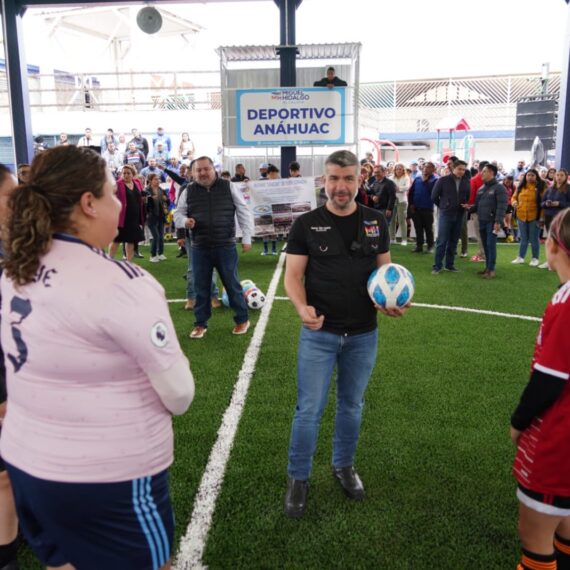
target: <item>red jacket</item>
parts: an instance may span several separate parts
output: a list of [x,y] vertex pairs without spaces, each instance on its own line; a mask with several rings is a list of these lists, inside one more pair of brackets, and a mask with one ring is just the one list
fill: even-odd
[[471,185],[470,196],[468,203],[470,205],[474,205],[476,197],[477,191],[480,187],[484,185],[481,175],[481,173],[479,173],[471,179],[470,184]]

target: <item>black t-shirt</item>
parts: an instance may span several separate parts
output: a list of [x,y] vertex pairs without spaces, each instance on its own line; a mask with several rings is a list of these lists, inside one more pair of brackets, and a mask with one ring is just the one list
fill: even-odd
[[[358,238],[358,209],[355,212],[347,216],[337,216],[328,211],[329,215],[333,221],[340,234],[347,251],[350,251],[352,245]],[[287,252],[298,255],[309,255],[309,249],[306,240],[306,236],[302,227],[298,224],[294,224],[292,227],[288,237]]]
[[289,234],[287,249],[287,255],[308,255],[308,261],[304,276],[304,281],[308,304],[325,316],[323,330],[337,334],[361,334],[376,329],[376,311],[368,295],[366,287],[369,276],[377,266],[377,255],[389,251],[389,234],[387,221],[380,212],[359,205],[355,213],[348,216],[335,216],[324,206],[300,216],[294,223]]

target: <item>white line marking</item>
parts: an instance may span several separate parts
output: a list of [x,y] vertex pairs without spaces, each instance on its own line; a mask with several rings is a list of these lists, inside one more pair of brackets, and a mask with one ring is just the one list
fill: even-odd
[[[537,317],[507,313],[463,307],[418,303],[412,303],[412,307],[426,308],[471,313],[508,318],[537,322],[541,322],[541,318]],[[276,296],[274,300],[283,301],[289,301],[288,297],[282,297]]]
[[262,310],[243,361],[234,389],[231,401],[224,414],[216,442],[213,447],[196,495],[192,516],[185,535],[181,540],[178,555],[174,566],[174,570],[185,570],[203,568],[202,559],[217,499],[221,489],[226,468],[244,406],[251,379],[253,375],[274,300],[276,290],[280,280],[286,256],[281,253],[266,296],[266,303]]

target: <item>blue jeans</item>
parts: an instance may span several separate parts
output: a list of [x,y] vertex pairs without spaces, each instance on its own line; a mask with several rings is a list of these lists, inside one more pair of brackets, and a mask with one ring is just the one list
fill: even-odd
[[376,360],[378,331],[352,336],[346,336],[323,331],[312,331],[303,327],[299,339],[297,371],[298,375],[298,392],[297,403],[292,426],[289,452],[288,475],[296,480],[307,480],[311,472],[313,457],[317,442],[321,418],[327,402],[330,382],[335,366],[337,371],[337,400],[332,462],[334,467],[340,468],[353,465],[358,442],[365,391]]
[[497,236],[493,233],[494,225],[494,221],[487,222],[479,221],[480,234],[485,254],[486,262],[486,269],[489,271],[495,271],[496,266],[497,248]]
[[438,220],[438,234],[436,244],[435,259],[433,269],[442,270],[444,255],[445,257],[445,268],[452,268],[454,265],[454,260],[458,241],[460,236],[465,214],[464,212],[449,215],[440,212]]
[[211,314],[211,285],[214,267],[217,270],[228,295],[230,307],[235,311],[234,321],[237,325],[248,321],[248,310],[237,271],[238,261],[238,256],[235,244],[230,245],[211,247],[191,247],[192,265],[194,276],[194,285],[196,293],[196,300],[194,308],[195,326],[201,326],[206,327]]
[[152,236],[151,251],[151,256],[154,257],[158,255],[162,255],[164,252],[164,221],[160,219],[149,219],[147,220],[147,224]]
[[[187,254],[188,264],[187,274],[186,278],[187,282],[187,299],[194,300],[196,296],[194,285],[194,278],[192,266],[192,251],[191,240],[187,236],[185,246]],[[216,279],[216,274],[215,269],[212,274],[211,293],[211,298],[214,299],[219,297],[219,290],[217,286]]]
[[538,259],[540,247],[539,240],[539,230],[538,221],[525,222],[517,218],[520,235],[520,239],[519,256],[524,259],[526,254],[529,242],[531,246],[532,257]]

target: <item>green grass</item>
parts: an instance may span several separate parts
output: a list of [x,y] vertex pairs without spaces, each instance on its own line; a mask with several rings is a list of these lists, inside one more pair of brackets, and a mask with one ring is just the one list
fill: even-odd
[[[217,507],[203,562],[211,568],[282,568],[499,569],[514,567],[518,552],[515,486],[509,470],[515,452],[508,437],[509,416],[526,381],[538,323],[480,315],[413,307],[402,320],[380,317],[379,358],[368,389],[357,466],[367,488],[367,500],[354,505],[343,496],[330,473],[334,389],[324,417],[312,475],[307,516],[299,521],[288,521],[282,513],[290,426],[295,402],[296,345],[299,331],[299,320],[289,302],[275,301]],[[177,541],[186,530],[195,494],[251,336],[236,337],[229,334],[233,323],[230,309],[215,310],[207,335],[200,342],[187,339],[194,318],[179,303],[170,306],[183,349],[189,354],[197,388],[195,401],[186,416],[175,419],[176,459],[171,471],[171,488],[177,523]],[[461,258],[456,261],[462,273],[431,276],[432,256],[410,254],[411,247],[392,247],[392,260],[410,268],[416,280],[416,302],[457,305],[540,317],[557,284],[555,276],[543,270],[510,264],[518,249],[500,245],[496,280],[486,282],[474,274],[482,266]],[[157,264],[140,263],[158,276],[169,298],[185,298],[184,260],[174,259],[175,248],[167,248],[168,262]],[[267,291],[277,258],[260,256],[259,244],[252,252],[240,257],[240,275]],[[23,568],[39,568],[26,553]],[[277,295],[285,295],[281,283]],[[254,325],[259,314],[252,313]]]

